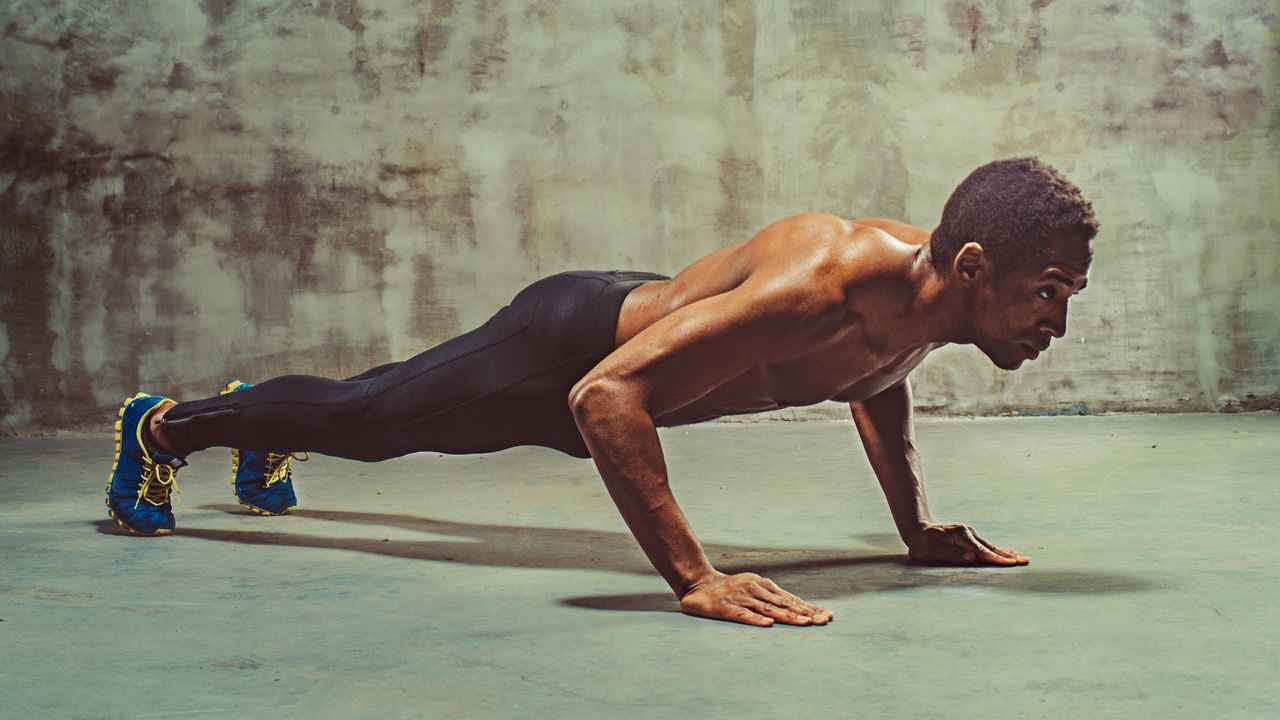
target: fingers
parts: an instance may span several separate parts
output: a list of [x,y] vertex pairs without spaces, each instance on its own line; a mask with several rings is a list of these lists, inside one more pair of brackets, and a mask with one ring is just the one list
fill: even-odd
[[805,615],[812,619],[814,624],[824,624],[833,619],[833,614],[826,610],[806,602],[780,587],[770,579],[762,578],[760,583],[770,596],[762,598],[800,615]]
[[1027,565],[1029,562],[1029,557],[1022,553],[1002,549],[987,541],[979,536],[971,530],[971,532],[977,540],[994,552],[1007,558],[1014,560],[1016,565]]
[[833,614],[828,611],[813,606],[800,600],[786,591],[774,592],[765,588],[755,597],[752,606],[756,611],[782,622],[793,625],[824,625],[831,621]]
[[753,573],[743,573],[699,585],[681,598],[681,610],[688,614],[764,627],[770,626],[777,622],[792,625],[824,625],[832,619],[832,613],[804,602],[767,579]]
[[758,614],[789,625],[809,625],[813,623],[809,616],[799,614],[766,600],[762,600],[755,598],[744,600],[743,604]]
[[986,564],[1001,566],[1011,566],[1020,564],[1012,554],[998,552],[979,538],[971,528],[964,527],[964,539],[973,545],[973,552],[966,552],[967,561],[979,560]]
[[753,611],[745,607],[736,607],[730,616],[723,618],[738,622],[757,626],[766,627],[772,626],[775,622],[773,618],[767,616],[757,611]]
[[913,562],[924,563],[965,565],[980,564],[1000,566],[1016,566],[1029,564],[1029,558],[1024,554],[999,548],[982,538],[968,525],[932,525],[910,544],[908,556]]
[[979,561],[986,564],[1005,566],[1017,564],[1015,560],[996,553],[980,540],[976,536],[971,529],[966,527],[963,534],[963,540],[972,546],[972,550],[967,548],[965,554],[967,562]]
[[725,599],[705,607],[682,604],[682,611],[697,616],[763,627],[772,626],[777,619],[790,624],[809,624],[797,620],[799,616],[789,617],[783,610],[764,601],[749,597],[745,597],[735,600]]
[[763,627],[768,627],[774,624],[774,619],[766,616],[748,607],[746,603],[730,601],[727,597],[716,600],[708,598],[693,598],[687,597],[681,600],[681,610],[687,614],[713,619],[722,620]]

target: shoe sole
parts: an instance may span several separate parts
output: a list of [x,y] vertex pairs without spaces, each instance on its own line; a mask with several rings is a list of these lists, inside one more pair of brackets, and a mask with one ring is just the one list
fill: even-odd
[[[272,512],[248,503],[238,492],[235,482],[238,472],[239,454],[237,449],[231,448],[232,464],[231,482],[233,494],[241,506],[255,514],[268,517],[288,515],[294,513],[297,506],[291,506],[279,512]],[[219,394],[223,395],[233,392],[244,383],[237,379],[227,384]]]
[[291,506],[279,512],[274,513],[246,503],[237,495],[237,499],[241,506],[255,514],[269,517],[280,516],[292,514],[295,512],[297,506]]
[[150,532],[145,532],[132,527],[115,514],[109,503],[111,485],[119,462],[119,455],[122,450],[122,426],[123,416],[128,405],[138,398],[145,397],[145,393],[139,393],[126,399],[119,410],[114,426],[115,453],[111,471],[108,476],[105,493],[108,497],[103,501],[108,507],[108,514],[110,518],[116,521],[118,525],[134,535],[150,537],[172,535],[172,530],[163,528]]
[[148,537],[152,537],[167,536],[172,534],[172,530],[162,528],[150,533],[140,531],[130,526],[120,519],[113,511],[109,509],[108,513],[111,519],[115,520],[120,527],[126,530],[132,535]]

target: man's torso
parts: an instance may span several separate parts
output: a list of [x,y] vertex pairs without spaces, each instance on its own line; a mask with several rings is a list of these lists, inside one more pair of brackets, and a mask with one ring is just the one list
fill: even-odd
[[814,404],[828,400],[850,402],[865,399],[902,380],[937,344],[913,345],[906,341],[899,319],[906,317],[914,297],[904,274],[919,245],[928,241],[928,232],[904,224],[873,219],[847,221],[829,215],[805,214],[777,222],[751,239],[733,244],[699,259],[668,280],[648,282],[629,293],[620,309],[615,340],[617,348],[671,312],[703,299],[729,292],[754,274],[766,273],[772,282],[794,284],[816,293],[839,292],[844,298],[844,313],[836,331],[785,351],[783,358],[753,366],[685,406],[654,418],[656,426],[681,425],[717,417]]

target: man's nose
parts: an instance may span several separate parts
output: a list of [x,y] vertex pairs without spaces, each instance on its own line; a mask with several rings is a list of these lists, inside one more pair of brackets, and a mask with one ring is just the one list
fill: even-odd
[[1065,336],[1067,329],[1067,321],[1065,307],[1062,312],[1056,316],[1051,318],[1044,318],[1040,323],[1038,329],[1056,339]]

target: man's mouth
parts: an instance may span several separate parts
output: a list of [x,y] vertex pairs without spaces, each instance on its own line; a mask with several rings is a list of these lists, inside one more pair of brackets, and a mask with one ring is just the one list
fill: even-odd
[[1023,346],[1026,352],[1027,358],[1029,360],[1034,360],[1040,355],[1040,350],[1039,350],[1032,346],[1025,343]]

